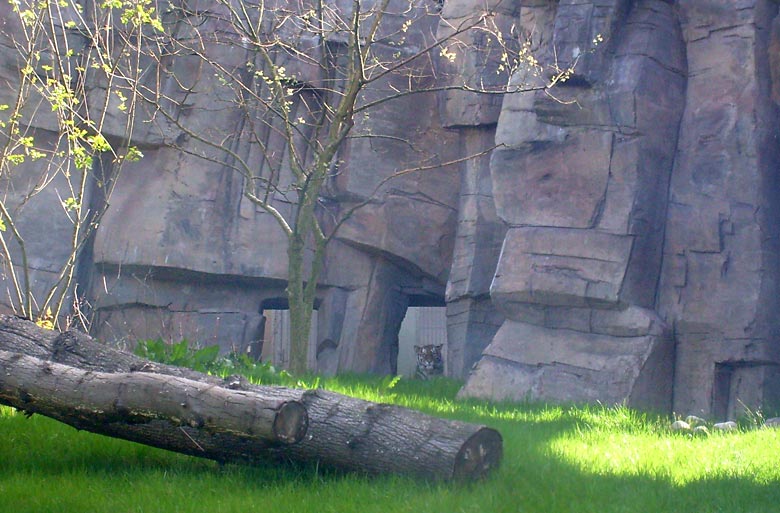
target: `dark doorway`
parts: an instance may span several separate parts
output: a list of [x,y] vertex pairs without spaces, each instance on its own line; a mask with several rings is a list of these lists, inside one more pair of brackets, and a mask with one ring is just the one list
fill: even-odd
[[400,327],[398,337],[398,351],[397,374],[409,377],[414,376],[416,371],[416,354],[413,346],[436,345],[440,344],[444,346],[443,350],[446,351],[447,332],[446,317],[446,308],[443,298],[428,296],[409,296],[410,303]]
[[716,363],[715,370],[712,397],[711,411],[714,419],[723,420],[728,419],[730,411],[732,391],[732,381],[734,374],[735,366],[731,363]]

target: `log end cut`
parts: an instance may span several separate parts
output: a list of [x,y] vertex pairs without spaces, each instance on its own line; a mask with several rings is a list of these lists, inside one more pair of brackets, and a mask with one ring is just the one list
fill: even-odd
[[301,402],[295,401],[289,401],[282,404],[279,408],[273,424],[273,430],[277,440],[284,444],[292,444],[301,441],[307,432],[309,422],[307,410]]
[[453,479],[461,482],[481,479],[499,467],[503,452],[503,444],[501,435],[494,429],[482,427],[463,444],[455,458],[453,473]]

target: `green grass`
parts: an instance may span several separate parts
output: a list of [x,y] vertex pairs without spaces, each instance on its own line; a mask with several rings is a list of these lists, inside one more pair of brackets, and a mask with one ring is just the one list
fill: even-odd
[[398,403],[441,416],[488,424],[502,432],[505,444],[504,462],[498,472],[483,482],[466,486],[427,483],[394,476],[374,477],[334,473],[315,467],[222,465],[83,432],[36,415],[29,418],[0,406],[0,512],[20,513],[27,512],[119,513],[134,512],[318,512],[400,513],[405,512],[570,512],[574,513],[643,512],[776,512],[780,503],[780,430],[756,429],[699,437],[670,433],[667,421],[623,408],[494,404],[453,400],[459,384],[445,379],[425,383],[347,376],[321,382],[327,388],[373,400]]

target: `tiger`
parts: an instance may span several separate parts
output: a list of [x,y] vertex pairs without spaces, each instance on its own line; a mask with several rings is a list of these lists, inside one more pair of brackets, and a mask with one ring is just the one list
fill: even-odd
[[417,360],[417,363],[415,376],[420,379],[427,380],[434,376],[438,376],[443,375],[444,365],[442,355],[442,349],[443,345],[434,345],[414,346]]

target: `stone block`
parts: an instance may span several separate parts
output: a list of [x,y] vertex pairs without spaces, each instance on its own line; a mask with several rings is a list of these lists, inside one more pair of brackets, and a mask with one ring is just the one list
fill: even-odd
[[592,332],[617,337],[638,337],[650,335],[661,336],[664,324],[654,311],[638,307],[632,305],[624,309],[614,310],[592,310],[591,327]]
[[594,39],[600,35],[607,44],[619,33],[619,29],[624,25],[629,6],[627,0],[606,0],[595,2],[582,2],[578,0],[564,0],[559,3],[554,24],[554,42],[559,66],[564,69],[577,63],[576,73],[589,83],[593,84],[601,79],[609,64],[608,55],[605,51],[590,52],[594,47]]
[[[456,301],[465,296],[473,297],[487,295],[494,274],[506,228],[503,222],[496,216],[493,198],[488,157],[481,157],[464,163],[461,172],[461,187],[457,226],[449,278],[447,284],[445,297],[447,301]],[[492,146],[494,131],[487,129],[464,130],[463,139],[464,150],[469,154],[477,154]]]
[[491,160],[491,173],[498,216],[510,225],[551,226],[569,228],[588,228],[593,226],[604,200],[609,176],[612,135],[607,132],[585,131],[571,134],[564,145],[551,144],[525,150],[496,149]]
[[646,407],[662,407],[670,405],[673,362],[672,345],[664,334],[635,337],[616,337],[565,330],[553,330],[508,320],[503,325],[470,375],[459,396],[517,400],[525,399],[585,402],[599,401],[609,404],[627,404]]
[[345,305],[343,322],[338,343],[338,370],[343,371],[366,372],[381,374],[395,374],[397,367],[399,329],[409,304],[409,297],[400,291],[405,272],[381,258],[375,258],[365,286],[349,292]]
[[440,204],[399,195],[385,197],[385,202],[378,204],[370,204],[356,211],[349,220],[339,230],[338,239],[348,244],[354,245],[369,253],[391,255],[396,259],[406,261],[405,265],[440,281],[446,284],[454,241],[455,210]]
[[[558,329],[565,329],[583,332],[589,332],[591,327],[591,322],[592,310],[589,308],[579,308],[555,307],[543,306],[544,316],[543,326],[547,328]],[[536,323],[519,319],[532,324]]]
[[[495,2],[499,7],[490,18],[491,30],[502,33],[502,42],[496,36],[478,28],[459,32],[457,28],[473,25],[481,14],[483,5],[476,9],[472,2],[445,3],[442,15],[446,22],[440,23],[437,35],[443,47],[453,58],[439,57],[436,62],[438,79],[452,87],[440,94],[440,115],[443,126],[450,128],[481,126],[495,124],[501,111],[502,94],[509,79],[508,70],[502,60],[505,49],[503,45],[507,45],[510,52],[517,51],[516,34],[513,33],[516,22],[514,12],[502,13],[501,2]],[[465,3],[471,4],[468,9],[462,10]]]
[[548,228],[513,228],[508,231],[502,251],[502,255],[491,289],[491,296],[496,305],[509,318],[515,318],[514,304],[525,303],[553,306],[584,307],[589,306],[616,307],[620,301],[620,293],[631,248],[632,238],[588,230]]
[[771,31],[769,53],[769,61],[771,85],[771,97],[775,104],[780,105],[780,16],[776,16],[771,23]]
[[176,343],[186,339],[194,347],[218,345],[223,353],[235,352],[240,353],[244,352],[249,344],[259,338],[260,315],[252,312],[220,312],[195,310],[183,311],[170,310],[164,307],[154,308],[146,305],[128,304],[119,309],[97,311],[94,336],[99,339],[131,350],[139,340],[159,338],[170,343]]
[[170,268],[215,274],[249,276],[286,279],[286,237],[272,216],[256,209],[244,209],[242,218],[236,215],[242,202],[240,182],[233,180],[235,172],[228,167],[222,168],[193,157],[188,157],[173,149],[167,147],[149,151],[141,161],[127,165],[111,200],[111,207],[106,213],[96,234],[94,249],[95,261],[102,264]]

